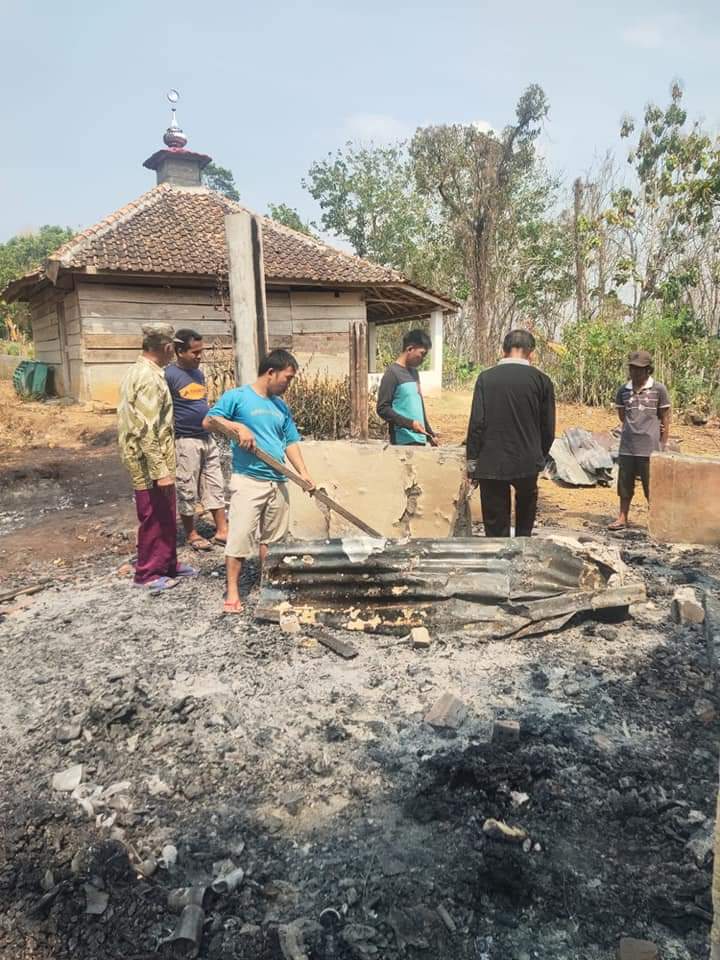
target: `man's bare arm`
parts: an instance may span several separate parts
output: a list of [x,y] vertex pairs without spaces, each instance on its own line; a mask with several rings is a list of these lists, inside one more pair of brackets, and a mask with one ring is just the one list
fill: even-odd
[[286,456],[292,466],[299,475],[303,479],[315,486],[314,482],[308,472],[302,454],[299,443],[293,443],[286,448]]
[[211,416],[209,415],[204,418],[202,425],[205,430],[223,435],[237,442],[241,448],[250,451],[254,451],[256,443],[254,434],[244,425],[219,416]]

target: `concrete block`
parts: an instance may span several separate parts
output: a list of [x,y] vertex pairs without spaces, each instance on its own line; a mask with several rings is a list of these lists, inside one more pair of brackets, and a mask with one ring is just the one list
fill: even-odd
[[432,639],[428,630],[426,627],[416,627],[411,630],[411,639],[412,647],[416,649],[429,649],[432,643]]
[[0,380],[6,380],[11,381],[15,370],[23,358],[4,354],[0,354]]
[[[312,477],[329,495],[388,538],[415,537],[445,537],[464,532],[467,510],[465,491],[465,456],[463,447],[419,448],[392,446],[383,441],[305,441],[302,446],[304,459]],[[299,540],[318,539],[358,535],[356,528],[336,514],[328,512],[295,486],[289,488],[291,512],[289,537]]]
[[678,624],[698,624],[703,623],[705,616],[705,612],[697,597],[696,593],[692,587],[681,587],[676,590],[673,597],[671,609],[673,621]]
[[720,458],[701,457],[671,453],[654,453],[651,458],[650,483],[651,491],[649,518],[649,532],[654,539],[666,542],[681,542],[720,545],[720,511],[717,506],[720,501]]
[[620,941],[618,949],[618,960],[658,960],[659,954],[658,948],[654,942],[632,938],[623,937]]
[[492,742],[497,743],[510,744],[518,742],[520,737],[520,722],[515,720],[501,719],[496,719],[493,724],[492,735]]
[[462,723],[467,713],[467,706],[460,698],[451,693],[446,691],[435,703],[425,716],[425,722],[436,728],[442,728],[457,729]]

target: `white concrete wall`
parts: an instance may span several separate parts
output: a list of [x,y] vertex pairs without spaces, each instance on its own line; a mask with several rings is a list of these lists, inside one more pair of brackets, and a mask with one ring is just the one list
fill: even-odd
[[[304,441],[302,445],[303,456],[311,476],[329,495],[386,537],[450,537],[468,520],[468,505],[466,497],[464,447],[425,448],[394,446],[382,441],[355,442],[351,441]],[[323,513],[311,498],[292,483],[290,487],[291,515],[290,535],[295,539],[312,539],[360,534],[354,526],[337,515]]]

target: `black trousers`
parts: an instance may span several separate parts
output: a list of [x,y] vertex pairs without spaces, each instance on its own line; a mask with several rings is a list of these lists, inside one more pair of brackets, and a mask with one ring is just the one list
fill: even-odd
[[650,487],[650,458],[625,455],[620,455],[618,459],[619,466],[617,490],[619,498],[629,500],[633,499],[637,477],[641,480],[645,499],[649,501]]
[[516,536],[530,536],[536,519],[538,494],[537,475],[511,480],[479,479],[481,503],[485,533],[487,537],[509,537],[511,524],[511,486],[515,489],[516,501],[516,515],[515,532]]

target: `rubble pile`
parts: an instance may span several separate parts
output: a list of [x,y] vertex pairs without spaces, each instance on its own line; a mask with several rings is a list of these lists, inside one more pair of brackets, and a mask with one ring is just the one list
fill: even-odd
[[79,581],[48,588],[5,616],[0,631],[3,755],[0,800],[0,955],[19,960],[104,960],[183,956],[232,960],[609,960],[619,955],[693,960],[707,952],[714,801],[717,787],[718,695],[709,653],[719,628],[699,615],[714,608],[720,581],[718,552],[658,548],[644,540],[629,541],[623,559],[647,599],[595,619],[573,621],[561,632],[525,639],[478,639],[433,623],[413,634],[369,634],[323,627],[333,642],[321,642],[302,621],[263,624],[252,617],[259,594],[252,592],[245,617],[219,615],[219,558],[202,558],[203,576],[161,596],[147,596],[98,565]]

